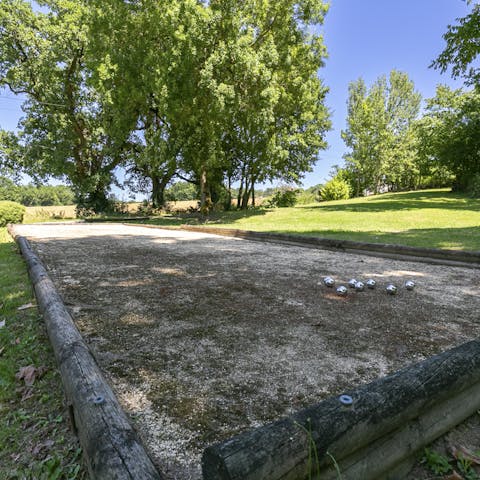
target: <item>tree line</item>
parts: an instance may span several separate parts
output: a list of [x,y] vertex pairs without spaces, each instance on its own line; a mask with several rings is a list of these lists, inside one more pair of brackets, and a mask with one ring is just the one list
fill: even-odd
[[347,187],[345,195],[360,195],[367,192],[376,193],[382,190],[405,190],[426,187],[451,186],[456,190],[466,192],[473,196],[480,196],[480,70],[477,60],[480,50],[480,4],[470,1],[473,10],[465,17],[458,19],[457,25],[450,25],[444,36],[446,48],[430,66],[445,72],[450,68],[453,78],[462,78],[466,86],[462,89],[452,89],[444,85],[438,85],[435,97],[428,99],[420,115],[421,97],[406,73],[391,71],[389,77],[382,76],[368,88],[361,78],[349,85],[347,128],[341,133],[348,150],[344,157],[345,163],[343,168],[337,167],[332,174],[336,190]]
[[339,185],[348,184],[348,193],[357,196],[367,193],[407,190],[430,187],[452,186],[455,190],[467,192],[473,196],[480,196],[480,91],[477,87],[471,90],[453,89],[440,84],[434,98],[427,99],[423,114],[419,116],[421,97],[405,73],[391,71],[388,81],[385,76],[379,78],[368,90],[362,79],[350,84],[348,107],[347,127],[341,134],[349,150],[344,156],[345,166],[334,170],[333,177]]
[[[322,0],[242,0],[173,0],[165,3],[154,0],[38,0],[35,4],[25,0],[0,0],[0,86],[26,97],[17,133],[0,131],[0,166],[3,173],[23,171],[38,180],[61,178],[71,185],[81,210],[101,211],[109,207],[111,185],[120,185],[118,170],[126,172],[125,184],[131,191],[148,192],[154,207],[161,207],[168,198],[167,190],[173,182],[192,185],[205,212],[215,204],[243,208],[254,204],[258,185],[271,181],[298,185],[317,160],[319,151],[326,148],[325,135],[331,125],[325,99],[328,90],[318,76],[327,55],[320,30],[328,8]],[[453,77],[464,77],[469,90],[452,90],[441,85],[420,116],[421,97],[406,73],[394,71],[369,86],[361,79],[351,83],[349,90],[347,125],[342,135],[348,150],[344,157],[345,165],[336,169],[329,190],[334,196],[338,190],[354,195],[453,183],[456,188],[473,192],[480,190],[479,109],[480,74],[474,64],[479,51],[480,6],[474,3],[471,13],[445,32],[446,48],[431,66],[446,71],[451,65]]]
[[32,184],[24,185],[15,184],[11,179],[0,176],[0,201],[10,201],[19,203],[25,206],[43,206],[66,205],[71,205],[75,203],[75,195],[71,188],[63,185],[49,186],[51,185],[43,185],[37,186]]

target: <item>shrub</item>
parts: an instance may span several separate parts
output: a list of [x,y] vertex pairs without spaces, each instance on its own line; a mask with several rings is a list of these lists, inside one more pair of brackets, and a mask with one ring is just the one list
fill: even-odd
[[341,200],[350,198],[351,193],[350,186],[346,181],[338,178],[333,178],[326,183],[321,190],[321,196],[323,200]]
[[194,200],[198,199],[197,186],[191,183],[185,182],[178,182],[173,184],[165,190],[165,201],[181,201]]
[[297,201],[297,196],[298,190],[290,188],[283,188],[277,190],[271,198],[267,201],[267,206],[274,207],[292,207],[296,205]]
[[25,207],[18,203],[9,201],[0,201],[0,227],[4,227],[9,223],[22,223],[24,215],[26,210]]
[[311,191],[300,191],[297,196],[297,203],[301,205],[305,205],[313,203],[318,202],[318,197],[316,193]]

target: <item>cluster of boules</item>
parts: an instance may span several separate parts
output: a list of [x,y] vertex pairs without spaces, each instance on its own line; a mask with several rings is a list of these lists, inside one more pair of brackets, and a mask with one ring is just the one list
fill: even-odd
[[[348,286],[358,292],[364,291],[366,286],[369,289],[375,289],[376,285],[376,281],[372,279],[368,279],[365,283],[354,278],[351,278],[348,282]],[[389,283],[386,287],[387,294],[392,295],[396,295],[398,292],[398,287],[393,284],[394,283]],[[331,276],[327,276],[323,278],[323,282],[327,287],[332,288],[335,286],[335,280]],[[336,288],[336,293],[340,296],[345,296],[348,294],[348,290],[345,286],[341,285]],[[413,290],[415,286],[414,282],[410,280],[407,280],[404,285],[407,290]]]

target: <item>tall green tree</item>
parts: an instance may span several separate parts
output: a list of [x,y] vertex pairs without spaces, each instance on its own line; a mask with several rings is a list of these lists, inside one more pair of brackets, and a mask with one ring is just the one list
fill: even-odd
[[97,64],[95,53],[90,49],[89,32],[90,11],[83,2],[67,0],[46,0],[37,2],[42,11],[34,11],[30,2],[19,0],[0,0],[0,85],[8,87],[13,93],[26,95],[26,100],[22,107],[24,115],[19,125],[17,148],[13,155],[29,173],[42,177],[65,177],[74,188],[81,205],[98,210],[104,209],[107,205],[107,194],[112,182],[114,169],[123,162],[130,128],[117,124],[109,108],[109,92],[96,89],[94,83],[96,70],[101,75],[102,67]]
[[418,124],[418,131],[420,142],[420,152],[423,162],[433,168],[442,167],[455,175],[455,188],[462,191],[470,190],[475,182],[480,185],[480,93],[475,90],[464,92],[460,89],[453,90],[446,86],[438,86],[435,98],[428,99],[425,114]]
[[326,53],[321,36],[311,33],[323,20],[328,7],[321,1],[298,2],[285,0],[280,2],[210,2],[211,10],[221,12],[219,27],[225,40],[217,53],[215,72],[222,72],[222,89],[225,94],[224,103],[227,129],[222,135],[222,150],[227,166],[226,177],[230,185],[232,179],[239,181],[238,204],[245,209],[250,198],[254,202],[255,183],[271,180],[280,180],[290,182],[298,182],[306,171],[310,171],[320,149],[325,148],[324,133],[330,126],[324,102],[327,90],[318,77],[318,71],[323,65]]
[[365,189],[377,192],[381,185],[386,184],[395,189],[413,187],[415,175],[414,157],[415,153],[415,137],[412,129],[413,123],[419,112],[421,98],[407,74],[393,70],[390,74],[388,81],[385,76],[380,77],[368,90],[362,78],[350,84],[349,89],[347,129],[341,133],[345,143],[350,150],[344,157],[348,168],[355,180],[355,194],[359,195]]

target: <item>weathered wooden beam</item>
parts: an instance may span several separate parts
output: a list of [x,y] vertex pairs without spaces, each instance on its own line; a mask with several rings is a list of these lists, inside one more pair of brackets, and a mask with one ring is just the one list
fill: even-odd
[[[480,252],[476,251],[445,250],[441,249],[405,246],[406,245],[382,244],[325,238],[301,235],[252,231],[206,226],[181,225],[182,230],[208,233],[252,240],[301,245],[314,248],[319,248],[350,253],[360,253],[368,255],[383,256],[391,258],[411,260],[430,263],[440,263],[454,266],[456,265],[465,267],[476,268],[480,265]],[[161,226],[155,226],[155,228],[169,228]]]
[[91,479],[114,480],[161,480],[161,476],[151,461],[119,404],[112,390],[106,381],[65,306],[60,296],[43,265],[31,248],[27,240],[15,233],[15,227],[9,226],[9,232],[18,244],[27,264],[30,277],[34,287],[38,305],[44,319],[60,372],[67,400],[72,406],[75,425],[84,454]]
[[480,408],[480,340],[475,340],[411,366],[347,393],[354,400],[351,406],[345,406],[336,398],[331,398],[288,417],[255,430],[246,432],[227,441],[207,448],[203,455],[202,464],[204,480],[299,480],[308,478],[308,463],[315,450],[319,457],[320,473],[315,471],[315,464],[311,465],[313,478],[333,480],[338,476],[332,458],[336,461],[344,480],[389,478],[387,474],[407,458],[439,436],[461,422]]

